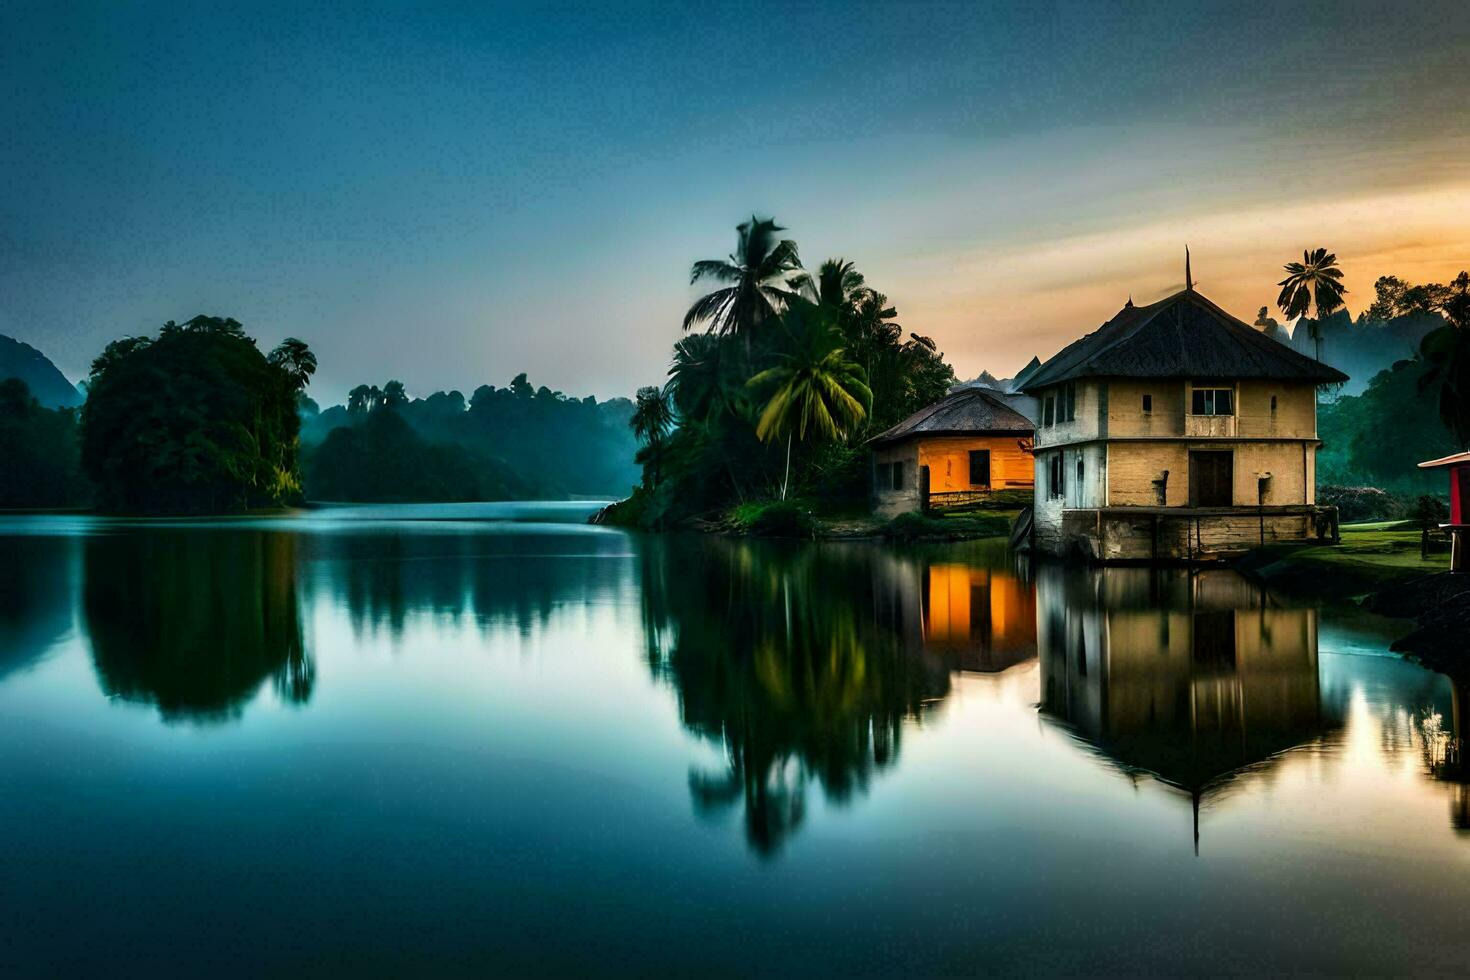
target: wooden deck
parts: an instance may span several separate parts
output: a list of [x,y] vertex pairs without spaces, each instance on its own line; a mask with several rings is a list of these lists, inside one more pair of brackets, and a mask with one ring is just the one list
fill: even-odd
[[1260,545],[1288,541],[1329,541],[1336,544],[1340,539],[1337,508],[1317,505],[1280,505],[1253,507],[1176,507],[1138,506],[1064,509],[1060,528],[1050,540],[1037,540],[1041,550],[1056,554],[1080,554],[1090,560],[1104,562],[1214,562],[1234,557]]

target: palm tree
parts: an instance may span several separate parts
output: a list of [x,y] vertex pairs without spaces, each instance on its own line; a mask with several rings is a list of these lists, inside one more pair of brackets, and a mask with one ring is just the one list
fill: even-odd
[[1420,381],[1421,391],[1438,390],[1438,412],[1446,427],[1462,447],[1470,445],[1470,273],[1461,272],[1450,285],[1447,298],[1439,305],[1447,323],[1424,337],[1420,349],[1427,368]]
[[306,343],[298,339],[288,337],[272,350],[268,357],[269,362],[285,371],[296,390],[301,391],[307,387],[317,368],[317,359]]
[[359,416],[364,415],[375,408],[380,394],[375,386],[360,384],[351,390],[348,395],[347,412],[352,416]]
[[766,443],[785,436],[787,442],[785,468],[781,489],[781,499],[786,500],[789,484],[791,445],[796,438],[805,441],[809,434],[822,439],[842,439],[864,421],[873,401],[862,367],[848,359],[832,323],[831,310],[798,300],[782,319],[791,341],[791,350],[777,354],[778,364],[756,375],[747,382],[750,387],[775,386],[757,422],[756,436]]
[[806,279],[801,270],[796,242],[776,237],[784,229],[771,220],[754,217],[738,226],[737,250],[726,259],[697,261],[692,265],[690,284],[711,280],[723,285],[695,301],[686,314],[683,324],[685,331],[706,322],[710,331],[717,334],[740,336],[748,352],[751,337],[767,322],[782,312]]
[[853,310],[864,294],[868,292],[863,274],[858,271],[852,262],[839,258],[826,260],[819,269],[816,284],[816,301],[837,311],[839,318]]
[[897,313],[884,294],[872,289],[865,289],[857,300],[845,323],[841,323],[846,346],[853,357],[861,359],[871,384],[873,377],[873,362],[875,356],[886,350],[896,348],[904,330],[895,320]]
[[647,457],[654,463],[653,484],[655,488],[659,483],[660,456],[663,442],[672,427],[674,420],[671,395],[668,387],[646,386],[638,389],[635,396],[635,407],[629,423],[635,435],[647,448]]
[[1289,320],[1304,316],[1315,306],[1315,316],[1310,322],[1310,331],[1316,345],[1316,358],[1320,361],[1320,320],[1344,305],[1343,296],[1347,291],[1341,282],[1343,273],[1337,265],[1335,254],[1321,247],[1311,252],[1304,251],[1302,263],[1292,262],[1283,266],[1288,276],[1277,284],[1282,287],[1276,303]]
[[734,412],[744,391],[735,387],[739,383],[722,354],[727,339],[711,334],[692,334],[675,343],[673,360],[669,372],[668,387],[672,395],[674,407],[683,419],[705,421],[718,411]]

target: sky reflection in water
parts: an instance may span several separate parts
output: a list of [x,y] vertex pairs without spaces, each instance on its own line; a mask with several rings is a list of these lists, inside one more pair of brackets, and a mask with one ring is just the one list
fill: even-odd
[[1386,654],[1391,625],[1346,610],[1305,608],[1264,593],[1233,574],[1031,568],[986,543],[911,549],[629,535],[561,521],[588,508],[537,509],[543,524],[478,523],[518,514],[503,504],[495,513],[344,509],[280,519],[157,524],[17,517],[0,524],[0,767],[6,786],[0,828],[12,845],[0,860],[0,949],[15,969],[302,969],[818,971],[1028,969],[1109,971],[1450,969],[1464,963],[1459,921],[1470,849],[1465,782],[1454,748],[1465,697],[1449,680]]

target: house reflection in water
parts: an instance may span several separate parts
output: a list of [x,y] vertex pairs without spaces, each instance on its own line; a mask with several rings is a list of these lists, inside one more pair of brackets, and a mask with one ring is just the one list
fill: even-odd
[[996,673],[1036,656],[1036,606],[1028,565],[1003,549],[977,544],[946,547],[943,561],[932,561],[924,551],[905,553],[886,549],[873,551],[874,594],[882,608],[875,611],[879,619],[900,637],[906,651],[932,659],[946,669]]
[[1037,626],[1041,660],[1042,712],[1064,722],[1127,771],[1144,771],[1189,793],[1197,810],[1201,799],[1225,789],[1238,774],[1263,770],[1281,753],[1342,725],[1324,714],[1318,675],[1317,610],[1281,607],[1263,590],[1233,572],[1114,568],[1088,570],[1044,565],[1037,573]]
[[947,563],[927,565],[922,572],[923,643],[926,650],[941,654],[952,668],[974,671],[998,672],[1036,655],[1036,628],[1035,599],[1030,583],[1020,578],[1015,570]]

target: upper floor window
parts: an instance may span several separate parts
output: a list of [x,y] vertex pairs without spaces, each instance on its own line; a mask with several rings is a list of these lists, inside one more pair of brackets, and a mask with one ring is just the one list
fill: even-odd
[[1233,390],[1229,388],[1195,388],[1192,393],[1192,414],[1206,416],[1226,416],[1233,415]]
[[1276,415],[1278,406],[1278,401],[1277,396],[1273,394],[1270,398],[1270,409],[1272,416]]
[[1043,398],[1043,426],[1050,427],[1055,424],[1055,396],[1048,394]]
[[1147,414],[1152,412],[1152,398],[1151,394],[1144,394],[1142,397],[1142,411]]
[[1070,422],[1076,419],[1076,383],[1069,383],[1064,386],[1059,407],[1059,415],[1063,417],[1064,421]]

